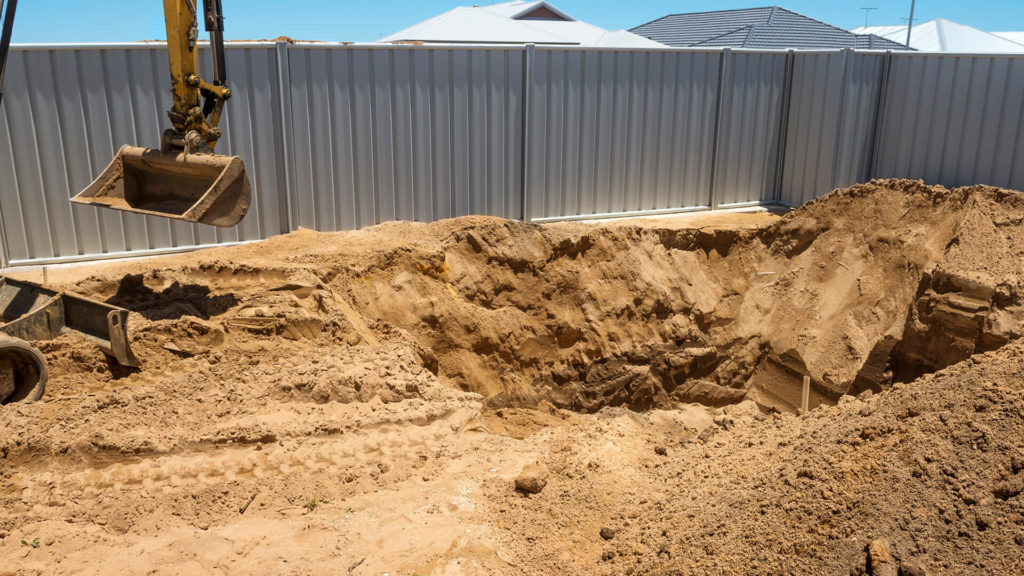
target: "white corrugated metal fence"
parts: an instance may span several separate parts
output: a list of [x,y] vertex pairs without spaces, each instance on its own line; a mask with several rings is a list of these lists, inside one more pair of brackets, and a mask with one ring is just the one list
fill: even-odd
[[303,227],[326,231],[352,229],[390,220],[429,221],[473,213],[532,220],[656,213],[769,203],[796,205],[840,187],[877,177],[910,177],[947,185],[982,183],[1024,189],[1024,57],[840,51],[820,52],[666,49],[653,50],[552,47],[438,47],[252,43],[228,45],[228,75],[234,96],[226,108],[221,153],[242,155],[253,181],[254,203],[248,216],[236,228],[220,229],[73,205],[67,200],[100,173],[120,145],[158,146],[171,102],[166,58],[161,44],[15,47],[10,56],[0,116],[0,230],[3,264],[37,263],[257,240]]

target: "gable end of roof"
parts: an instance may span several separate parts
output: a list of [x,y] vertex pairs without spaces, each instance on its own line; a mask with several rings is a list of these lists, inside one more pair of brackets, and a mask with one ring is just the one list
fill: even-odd
[[575,19],[565,12],[543,0],[542,1],[530,4],[521,11],[510,16],[512,20],[518,20],[523,19],[532,13],[542,9],[546,9],[566,21],[576,21]]

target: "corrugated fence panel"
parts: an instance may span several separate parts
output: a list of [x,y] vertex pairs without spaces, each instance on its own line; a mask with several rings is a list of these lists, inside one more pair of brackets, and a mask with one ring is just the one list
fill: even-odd
[[[872,158],[874,152],[879,100],[881,94],[886,55],[877,53],[859,53],[847,52],[848,63],[842,98],[843,106],[837,146],[834,151],[833,162],[833,178],[828,188],[833,189],[864,182],[871,178]],[[819,192],[818,196],[825,195],[829,191]]]
[[576,47],[438,47],[253,44],[228,46],[229,83],[235,95],[226,108],[219,152],[242,156],[249,171],[255,197],[249,214],[237,228],[221,229],[69,204],[68,199],[100,173],[122,144],[157,147],[171,102],[164,46],[20,47],[11,51],[0,118],[0,224],[5,262],[24,263],[262,239],[303,226],[326,231],[351,229],[391,220],[429,221],[474,213],[529,219],[577,218],[609,214],[650,213],[774,202],[797,205],[840,187],[878,177],[908,177],[951,186],[981,183],[1024,190],[1024,56],[701,50],[584,49]]
[[10,52],[0,123],[6,137],[0,139],[0,179],[9,184],[0,193],[0,201],[7,254],[12,262],[171,248],[262,238],[283,231],[273,197],[279,178],[261,162],[257,164],[253,134],[266,133],[259,159],[273,158],[273,129],[264,110],[274,107],[274,95],[267,90],[274,72],[271,48],[230,48],[228,58],[238,88],[224,118],[225,137],[218,151],[240,154],[250,170],[256,200],[250,217],[237,227],[227,230],[70,204],[69,198],[88,185],[105,167],[122,145],[158,147],[163,129],[167,127],[166,110],[171,106],[166,55],[161,46],[143,46],[127,48],[15,49]]
[[279,71],[274,46],[233,49],[227,50],[228,85],[232,87],[233,96],[226,106],[222,126],[224,136],[217,150],[222,153],[242,156],[252,184],[253,201],[248,215],[232,230],[197,225],[204,242],[223,239],[243,241],[259,240],[290,231],[288,200],[285,193],[287,175],[281,159],[284,153],[282,144],[281,109],[283,105],[276,83]]
[[1024,56],[897,55],[893,54],[880,132],[876,176],[922,179],[949,187],[982,183],[1024,191]]
[[716,152],[714,184],[714,206],[758,203],[773,200],[779,155],[779,140],[783,111],[783,95],[785,87],[786,53],[726,52],[722,87],[723,91]]
[[528,216],[532,219],[575,217],[625,212],[669,210],[707,206],[709,196],[712,153],[709,143],[713,138],[721,52],[622,51],[537,48],[529,77],[529,94],[527,182]]
[[523,51],[512,49],[313,47],[291,46],[288,51],[290,87],[292,157],[294,162],[292,207],[295,225],[326,231],[350,229],[392,220],[430,221],[471,213],[520,218]]
[[780,197],[782,202],[791,205],[798,205],[815,197],[831,184],[832,176],[832,160],[839,128],[839,116],[840,96],[845,78],[843,67],[845,59],[841,53],[794,55],[793,75],[786,141],[786,154],[783,169],[783,179]]
[[[195,230],[195,241],[204,244],[260,240],[289,231],[287,199],[283,193],[285,189],[285,171],[277,159],[284,153],[281,141],[280,111],[282,104],[276,85],[278,70],[274,46],[256,47],[229,47],[226,53],[227,83],[232,90],[232,97],[226,105],[221,124],[223,136],[217,145],[217,153],[242,156],[252,185],[252,202],[249,213],[236,227],[222,228],[200,225],[188,225]],[[200,57],[202,74],[212,77],[207,55],[204,50]],[[166,118],[166,113],[160,108],[161,119]],[[167,127],[170,121],[163,121],[161,127]],[[162,83],[161,90],[167,91]],[[166,58],[161,51],[160,58]]]
[[885,54],[865,54],[843,51],[838,53],[794,53],[793,72],[780,200],[784,204],[798,206],[835,188],[869,180],[879,97]]

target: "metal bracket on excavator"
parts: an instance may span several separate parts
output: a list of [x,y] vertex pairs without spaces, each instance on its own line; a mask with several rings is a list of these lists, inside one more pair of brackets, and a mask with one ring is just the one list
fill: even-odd
[[139,367],[139,361],[130,348],[127,332],[128,310],[95,301],[74,293],[53,291],[35,283],[0,277],[0,343],[0,402],[39,400],[48,377],[44,356],[27,342],[49,340],[64,334],[72,334],[89,340],[124,367]]

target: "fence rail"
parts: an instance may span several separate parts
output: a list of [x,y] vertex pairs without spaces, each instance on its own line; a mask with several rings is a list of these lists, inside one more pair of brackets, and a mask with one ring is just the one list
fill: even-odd
[[11,52],[0,120],[0,256],[4,265],[154,252],[262,239],[302,227],[334,232],[397,219],[428,221],[468,214],[484,214],[535,221],[608,215],[656,213],[771,203],[795,206],[840,187],[878,177],[908,177],[951,186],[980,183],[1024,190],[1024,57],[1008,56],[826,51],[801,52],[716,49],[588,49],[568,47],[438,47],[249,43],[228,46],[229,79],[235,96],[226,108],[221,152],[242,156],[252,176],[255,200],[249,215],[236,228],[220,229],[69,204],[68,197],[90,183],[122,144],[157,146],[170,102],[163,44],[15,47]]

